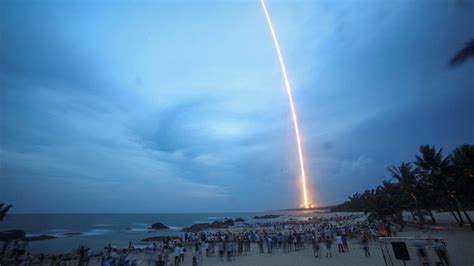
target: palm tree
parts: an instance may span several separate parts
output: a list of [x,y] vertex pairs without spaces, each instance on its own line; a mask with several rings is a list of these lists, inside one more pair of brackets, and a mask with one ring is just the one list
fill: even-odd
[[454,55],[450,61],[450,66],[452,66],[452,67],[461,65],[470,58],[473,57],[474,57],[474,39],[472,39],[460,50]]
[[473,206],[474,200],[474,145],[464,144],[454,150],[452,154],[451,159],[453,166],[453,170],[455,178],[455,190],[460,201],[463,202],[462,210],[466,218],[469,222],[472,230],[474,231],[474,224],[466,210],[466,206]]
[[[422,179],[429,187],[432,192],[439,196],[442,201],[447,203],[448,208],[460,226],[465,224],[460,212],[461,203],[456,195],[455,186],[455,180],[452,175],[451,158],[448,154],[447,158],[442,156],[442,149],[437,150],[435,146],[423,145],[420,148],[420,155],[416,155],[416,159],[415,164],[418,168],[417,169]],[[458,214],[457,218],[453,210]]]
[[416,213],[419,218],[420,225],[424,223],[424,216],[422,212],[421,200],[419,196],[421,191],[421,182],[417,178],[416,172],[412,167],[410,163],[404,163],[397,167],[393,166],[388,169],[391,173],[393,178],[397,180],[400,186],[400,189],[406,193],[409,197],[413,201]]
[[11,205],[5,205],[5,203],[0,203],[0,221],[1,221],[6,217],[7,213],[13,206]]

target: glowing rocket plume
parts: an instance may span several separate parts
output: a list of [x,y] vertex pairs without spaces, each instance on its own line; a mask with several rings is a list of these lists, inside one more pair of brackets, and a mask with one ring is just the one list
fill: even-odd
[[306,180],[304,162],[302,149],[297,118],[292,95],[291,88],[288,78],[286,69],[277,38],[268,12],[264,0],[260,0],[261,4],[263,8],[274,43],[283,75],[284,80],[287,93],[289,100],[294,128],[295,129],[297,145],[298,149],[299,161],[301,173],[302,188],[303,192],[304,204],[305,208],[311,206],[309,205],[306,187]]

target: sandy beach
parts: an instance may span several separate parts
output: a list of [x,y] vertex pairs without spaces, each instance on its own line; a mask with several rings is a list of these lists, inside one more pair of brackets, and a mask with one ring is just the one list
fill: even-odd
[[[339,252],[336,243],[332,247],[332,257],[326,257],[326,249],[324,245],[320,245],[319,257],[315,259],[310,241],[303,248],[297,251],[287,251],[282,248],[274,248],[270,255],[265,246],[263,254],[259,253],[259,243],[251,243],[250,252],[245,252],[241,255],[233,255],[229,261],[224,257],[217,256],[217,254],[206,256],[203,247],[201,259],[197,265],[225,265],[248,266],[309,265],[386,265],[387,255],[382,252],[381,245],[377,239],[370,240],[368,245],[371,256],[365,257],[362,241],[356,237],[347,240],[348,252]],[[406,227],[402,232],[396,232],[396,237],[409,237],[428,238],[439,237],[443,238],[447,246],[448,255],[453,265],[472,265],[474,261],[473,253],[474,247],[471,243],[474,241],[474,233],[467,227],[460,228],[453,224],[450,217],[447,213],[435,213],[439,225],[428,228],[420,229],[413,226]],[[285,216],[286,220],[302,220],[309,216],[316,216],[323,219],[337,219],[350,214],[346,213],[309,213],[292,216]],[[136,265],[149,265],[145,251],[133,251],[128,254],[129,261],[136,260]],[[192,265],[192,258],[196,253],[193,243],[187,243],[184,262],[178,264],[184,266]],[[256,229],[254,225],[244,227],[231,227],[225,230],[209,230],[205,232],[230,232],[234,235]],[[358,218],[343,220],[343,223],[351,224],[358,222],[365,221],[365,216],[360,213],[350,215],[358,215]],[[101,265],[102,255],[98,254],[90,258],[89,265]],[[406,261],[406,265],[420,265],[420,261],[412,255],[412,260]],[[60,265],[78,265],[77,259],[63,261]],[[403,265],[403,261],[396,260],[392,258],[388,265]],[[430,265],[436,265],[437,257],[432,255],[429,259]],[[32,265],[50,265],[46,259],[42,264],[37,262]],[[273,226],[269,225],[258,228],[267,230]],[[283,219],[276,219],[273,223],[283,222]],[[117,249],[117,258],[120,254],[120,249]],[[174,258],[171,252],[170,261]],[[174,265],[171,261],[169,265]]]

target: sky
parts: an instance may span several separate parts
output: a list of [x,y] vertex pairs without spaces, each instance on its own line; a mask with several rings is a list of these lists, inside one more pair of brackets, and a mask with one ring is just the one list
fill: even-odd
[[[30,1],[6,1],[0,2],[0,201],[14,204],[13,213],[87,212],[121,212],[125,213],[255,211],[296,207],[302,202],[296,144],[288,101],[276,54],[262,8],[258,1]],[[266,0],[286,63],[299,119],[311,198],[319,207],[339,203],[352,194],[378,185],[390,176],[387,167],[414,159],[420,145],[427,144],[443,147],[446,154],[462,143],[474,143],[474,60],[454,69],[448,66],[449,59],[474,36],[474,2],[465,0],[356,0],[279,1]]]

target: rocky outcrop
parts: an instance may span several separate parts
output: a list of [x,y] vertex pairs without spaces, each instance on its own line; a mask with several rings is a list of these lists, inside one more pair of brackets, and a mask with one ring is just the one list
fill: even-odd
[[245,222],[246,220],[242,218],[237,218],[236,217],[235,222]]
[[26,234],[25,231],[18,229],[16,230],[9,230],[0,232],[0,240],[3,241],[8,241],[12,240],[23,239],[24,238]]
[[212,227],[212,225],[208,223],[198,223],[200,224],[195,224],[190,227],[181,229],[184,232],[198,232],[204,230],[213,228]]
[[262,216],[255,216],[254,219],[272,219],[277,218],[282,216],[280,215],[264,215]]
[[230,226],[234,226],[235,222],[231,219],[227,219],[223,221],[214,221],[211,223],[205,223],[195,224],[190,227],[181,229],[184,232],[198,232],[203,230],[212,229],[220,229],[227,228]]
[[159,223],[155,223],[151,225],[151,229],[158,230],[170,229],[169,228],[169,227],[163,224],[158,222]]
[[235,222],[234,224],[234,220],[230,219],[226,219],[223,223],[227,226],[234,226]]
[[213,229],[217,229],[226,228],[230,225],[228,225],[224,222],[220,221],[215,221],[211,223],[211,228]]

